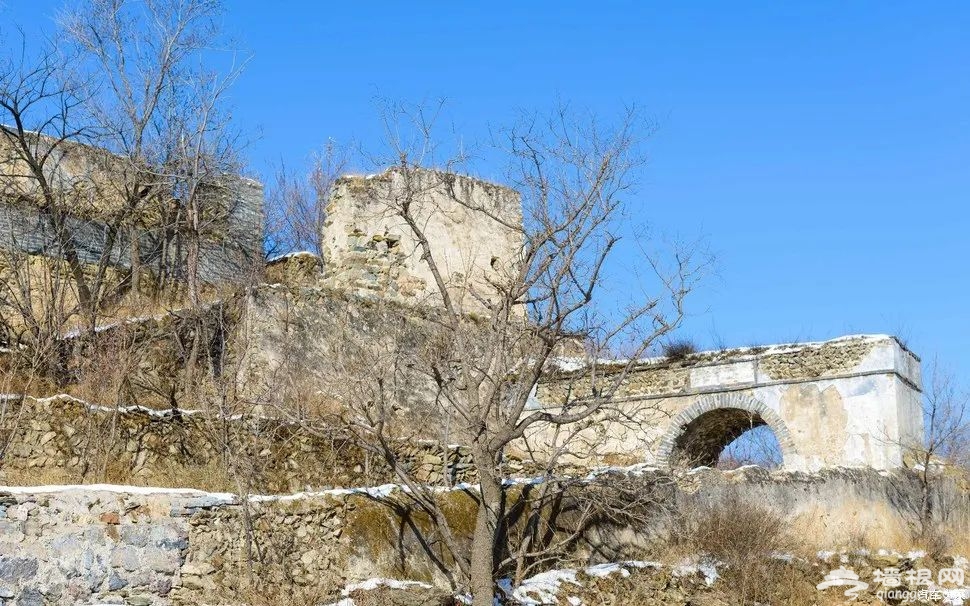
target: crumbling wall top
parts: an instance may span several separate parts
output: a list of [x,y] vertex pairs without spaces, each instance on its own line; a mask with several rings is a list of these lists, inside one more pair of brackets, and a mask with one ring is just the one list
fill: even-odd
[[[368,296],[381,296],[416,304],[433,306],[441,303],[440,293],[415,228],[424,236],[450,295],[464,311],[479,311],[494,288],[493,282],[519,258],[523,242],[522,213],[519,194],[511,189],[475,178],[436,170],[393,168],[376,175],[343,177],[336,181],[327,211],[323,249],[326,278],[330,285]],[[410,225],[405,216],[405,210],[414,224]]]

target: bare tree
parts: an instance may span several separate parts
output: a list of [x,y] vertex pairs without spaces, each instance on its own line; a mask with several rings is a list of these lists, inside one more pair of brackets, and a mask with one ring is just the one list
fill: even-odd
[[333,140],[329,140],[321,151],[314,154],[311,158],[308,170],[303,174],[294,174],[283,165],[276,172],[274,185],[267,197],[267,232],[269,236],[269,254],[274,255],[308,250],[322,257],[323,251],[322,235],[326,218],[326,209],[335,180],[346,171],[350,154]]
[[242,69],[234,64],[224,74],[208,67],[211,53],[222,43],[217,20],[224,11],[220,0],[88,0],[62,19],[63,27],[94,73],[98,74],[99,88],[90,96],[89,113],[99,132],[99,144],[116,155],[112,184],[120,201],[109,233],[114,234],[123,227],[128,236],[132,288],[137,292],[142,267],[140,233],[151,230],[161,237],[159,280],[164,280],[168,266],[184,264],[191,304],[199,305],[200,244],[213,224],[224,223],[229,213],[226,176],[239,172],[239,138],[230,128],[225,102],[228,90]]
[[[30,368],[54,372],[58,364],[58,340],[63,330],[79,314],[93,319],[105,284],[86,270],[92,259],[86,258],[80,233],[87,225],[85,218],[99,192],[99,184],[91,175],[98,158],[76,159],[91,133],[79,118],[85,100],[83,87],[65,82],[62,77],[66,59],[48,47],[31,56],[24,40],[0,62],[0,146],[0,194],[8,204],[6,224],[0,238],[5,242],[3,263],[4,279],[0,288],[0,311],[6,341],[30,358]],[[31,349],[15,347],[28,342]]]
[[[165,280],[172,268],[185,266],[193,301],[198,300],[199,241],[228,215],[225,176],[238,169],[237,139],[229,135],[222,99],[237,70],[224,77],[206,68],[205,55],[211,50],[222,5],[214,0],[89,0],[61,18],[64,35],[59,49],[49,45],[34,57],[26,51],[26,41],[8,53],[0,68],[0,117],[5,125],[0,131],[0,194],[13,205],[4,235],[8,259],[3,291],[4,323],[8,340],[28,340],[44,351],[46,341],[56,342],[71,323],[92,330],[105,305],[140,287],[144,253],[158,261],[159,280]],[[57,310],[37,302],[50,299]],[[153,251],[151,240],[162,248]]]
[[174,158],[170,165],[175,181],[175,197],[179,204],[179,213],[184,215],[184,226],[181,230],[186,242],[186,275],[190,302],[194,306],[199,305],[201,288],[200,269],[202,243],[215,225],[224,225],[232,211],[231,201],[232,185],[226,179],[229,175],[238,174],[240,163],[238,152],[240,138],[231,128],[228,114],[223,111],[222,101],[235,75],[225,78],[212,74],[197,83],[201,86],[191,92],[194,102],[188,105],[191,109],[183,109],[172,123],[176,142]]
[[[434,122],[426,111],[405,111],[387,117],[390,168],[376,200],[405,232],[431,276],[438,306],[415,336],[408,321],[384,323],[378,334],[351,336],[361,323],[348,328],[348,338],[336,338],[330,370],[319,371],[320,389],[342,407],[341,421],[362,447],[383,461],[405,487],[408,500],[433,524],[435,540],[454,564],[440,567],[456,587],[471,592],[475,605],[493,604],[495,574],[510,567],[521,573],[561,552],[562,543],[545,541],[547,526],[540,521],[563,486],[536,490],[525,533],[510,530],[523,515],[522,505],[513,508],[515,484],[506,461],[509,447],[526,443],[533,431],[556,436],[538,464],[551,483],[557,459],[577,444],[577,436],[615,411],[615,393],[633,366],[658,339],[674,330],[684,317],[684,303],[707,263],[695,250],[672,254],[672,271],[664,271],[659,259],[643,254],[641,266],[655,270],[654,293],[637,292],[629,305],[619,308],[604,299],[605,272],[616,251],[618,230],[640,165],[640,122],[632,111],[610,129],[562,108],[546,119],[533,116],[501,134],[501,149],[510,160],[509,183],[521,193],[524,215],[521,221],[471,200],[457,191],[450,173],[459,168],[460,155],[444,159],[432,136]],[[515,259],[493,261],[492,268],[470,267],[476,274],[463,293],[456,290],[454,270],[445,263],[447,252],[426,231],[429,213],[445,212],[436,206],[444,194],[449,203],[488,216],[523,242]],[[434,489],[421,482],[412,461],[401,455],[401,443],[416,442],[423,437],[470,451],[479,485],[470,493],[477,504],[471,548],[467,550]],[[562,348],[578,341],[585,342],[588,358],[584,386],[553,406],[535,406],[532,394]],[[413,136],[406,137],[394,121],[402,117],[411,122]],[[628,357],[602,364],[621,350]]]
[[206,334],[202,269],[205,242],[221,237],[227,250],[238,245],[224,232],[235,211],[237,176],[240,170],[240,137],[233,128],[226,106],[228,92],[243,68],[235,62],[223,71],[209,66],[220,64],[212,55],[226,49],[218,24],[224,8],[219,0],[87,0],[60,20],[70,40],[90,73],[98,74],[98,87],[91,92],[88,114],[98,133],[98,143],[112,154],[112,213],[107,224],[110,246],[126,239],[130,269],[127,287],[137,296],[142,284],[142,271],[149,260],[154,264],[157,294],[177,292],[183,280],[190,305],[190,342],[185,358],[183,395],[195,400]]
[[923,400],[924,433],[922,443],[904,443],[904,461],[916,472],[920,490],[920,499],[916,513],[918,537],[922,539],[931,538],[935,525],[935,516],[947,513],[938,510],[933,494],[943,478],[948,467],[966,469],[970,458],[970,394],[959,389],[950,373],[940,367],[935,359],[930,366],[930,381]]

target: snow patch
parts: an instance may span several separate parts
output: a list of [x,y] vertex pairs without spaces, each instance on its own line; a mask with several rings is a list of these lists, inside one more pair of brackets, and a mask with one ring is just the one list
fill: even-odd
[[970,589],[963,587],[964,588],[943,589],[941,590],[943,595],[942,604],[946,606],[964,606],[970,598]]
[[[205,411],[196,409],[154,409],[139,405],[112,407],[92,403],[69,394],[59,394],[42,398],[35,398],[21,394],[0,394],[0,399],[5,398],[29,399],[41,404],[55,403],[59,401],[69,401],[87,407],[90,411],[97,412],[129,414],[144,414],[158,418],[171,418],[176,415],[185,416],[191,416],[205,414]],[[216,415],[222,420],[237,421],[247,419],[269,420],[289,425],[294,425],[298,423],[282,417],[237,414],[233,415]]]
[[301,250],[278,255],[268,259],[265,263],[270,264],[296,257],[308,257],[316,259],[320,259],[319,255],[312,251],[305,250]]
[[[557,594],[565,583],[582,588],[582,583],[578,578],[578,571],[574,569],[557,569],[540,573],[527,579],[518,587],[511,591],[505,590],[506,595],[511,595],[516,602],[524,606],[538,606],[558,603]],[[625,578],[631,575],[629,568],[661,568],[661,563],[650,561],[624,561],[626,562],[607,563],[590,566],[583,570],[586,575],[597,578],[603,578],[618,573]],[[577,597],[571,596],[566,599],[572,605],[577,606],[583,602]]]
[[[84,334],[99,333],[121,326],[161,320],[170,317],[177,317],[179,313],[185,310],[181,310],[168,311],[151,316],[145,316],[131,317],[121,320],[107,323],[95,326],[93,331],[86,328],[78,328],[63,333],[62,338],[67,339],[73,339],[79,337]],[[204,309],[211,309],[223,303],[222,299],[218,299],[211,302],[206,303],[201,307]]]
[[79,337],[83,334],[99,333],[124,325],[136,324],[145,322],[167,316],[167,314],[153,318],[149,316],[143,316],[128,318],[123,321],[114,322],[98,325],[91,331],[85,328],[77,328],[63,333],[62,338],[67,339],[73,339]]
[[573,569],[557,569],[540,573],[526,580],[512,592],[513,599],[524,606],[541,606],[547,604],[556,604],[558,600],[556,596],[562,584],[567,583],[577,586],[581,586],[576,579],[577,571]]
[[206,497],[227,503],[233,503],[237,501],[236,495],[229,493],[217,493],[187,488],[173,488],[102,484],[89,484],[85,485],[49,485],[24,487],[20,486],[0,486],[0,492],[11,494],[44,494],[63,493],[76,491],[93,492],[107,492],[119,494],[150,495],[173,495],[191,497]]
[[625,578],[630,576],[630,572],[618,563],[607,563],[593,566],[586,569],[586,573],[593,577],[602,578],[610,575],[614,573],[619,572],[621,576]]
[[564,372],[572,372],[580,370],[586,367],[588,362],[583,358],[552,357],[548,362],[557,369]]
[[699,574],[703,576],[706,586],[712,586],[719,576],[715,563],[707,560],[703,560],[695,563],[686,562],[674,567],[672,573],[677,576],[687,576]]
[[640,476],[650,472],[656,472],[660,470],[657,466],[646,463],[641,463],[628,466],[606,466],[597,468],[590,471],[584,478],[585,481],[591,481],[595,480],[602,475],[612,473],[620,473],[635,476]]
[[353,592],[358,590],[371,591],[381,587],[388,587],[392,589],[403,589],[414,588],[433,589],[432,585],[423,582],[406,580],[400,580],[384,578],[371,578],[359,583],[348,585],[342,590],[341,595],[346,596]]

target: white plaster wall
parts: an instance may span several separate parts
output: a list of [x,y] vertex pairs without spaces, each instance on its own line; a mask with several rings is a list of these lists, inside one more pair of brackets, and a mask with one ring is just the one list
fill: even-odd
[[894,343],[895,363],[895,367],[900,374],[911,382],[916,385],[922,385],[922,381],[920,359],[897,343]]
[[885,370],[890,371],[897,370],[896,342],[893,338],[886,336],[873,337],[873,345],[871,350],[859,363],[851,372],[859,373]]
[[694,389],[708,387],[715,387],[754,383],[756,380],[754,360],[747,360],[734,363],[695,367],[690,370],[690,387]]

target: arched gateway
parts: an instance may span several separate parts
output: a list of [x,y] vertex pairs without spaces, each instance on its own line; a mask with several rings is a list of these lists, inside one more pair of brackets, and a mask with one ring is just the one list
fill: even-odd
[[[724,448],[745,431],[761,426],[770,427],[779,443],[784,469],[809,470],[839,466],[865,466],[880,469],[900,468],[907,447],[921,443],[923,432],[919,359],[895,338],[885,335],[857,335],[825,341],[696,353],[677,359],[645,359],[625,375],[613,407],[619,413],[591,425],[577,442],[586,450],[576,453],[577,460],[592,465],[648,463],[664,466],[681,464],[713,466]],[[568,395],[591,389],[581,363],[572,365],[578,370],[561,373],[539,384],[536,405],[554,408]],[[558,433],[538,431],[529,441],[534,452],[554,449]],[[609,367],[600,365],[601,376],[608,375]]]
[[745,432],[756,427],[769,426],[779,443],[783,462],[795,460],[796,448],[791,436],[783,420],[773,411],[760,402],[746,395],[737,393],[722,393],[704,397],[673,417],[668,428],[658,444],[656,458],[657,463],[668,466],[680,463],[696,466],[700,465],[715,466],[724,448]]

